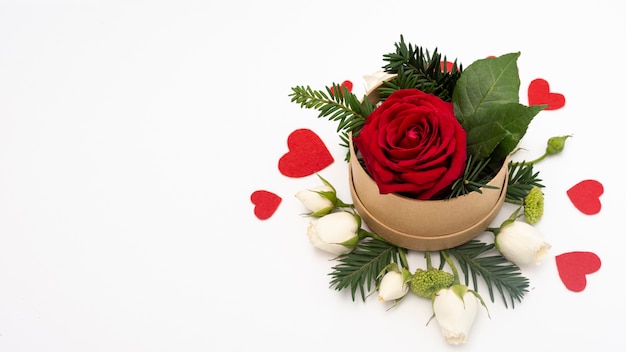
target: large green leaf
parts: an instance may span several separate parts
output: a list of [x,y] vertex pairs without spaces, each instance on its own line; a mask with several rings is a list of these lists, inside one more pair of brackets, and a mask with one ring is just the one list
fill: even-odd
[[487,108],[493,105],[519,102],[519,92],[520,82],[517,64],[517,60],[520,55],[520,52],[506,54],[499,57],[488,58],[475,61],[466,68],[457,82],[453,94],[452,101],[454,105],[456,118],[463,124],[465,129],[472,126],[465,126],[465,120],[481,109]]
[[479,110],[465,120],[466,125],[468,154],[480,159],[486,158],[490,156],[495,160],[502,160],[516,148],[522,138],[525,134],[530,123],[536,114],[543,109],[543,106],[527,106],[516,103],[507,103],[509,104],[493,105]]
[[519,92],[520,82],[517,64],[520,52],[506,54],[499,57],[478,60],[467,67],[457,82],[452,99],[455,115],[467,133],[467,141],[468,155],[472,155],[477,160],[490,158],[494,161],[504,160],[516,147],[525,134],[530,123],[536,114],[546,106],[526,106],[519,103]]
[[475,160],[481,160],[487,158],[496,148],[509,132],[497,122],[493,121],[490,121],[486,123],[475,127],[470,130],[466,131],[467,139],[467,154],[473,156]]

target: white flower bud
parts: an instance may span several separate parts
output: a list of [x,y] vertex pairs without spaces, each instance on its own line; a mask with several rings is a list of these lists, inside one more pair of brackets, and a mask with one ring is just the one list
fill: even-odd
[[409,288],[408,283],[406,283],[403,276],[401,272],[393,271],[388,271],[383,277],[380,283],[378,291],[378,299],[382,302],[394,300],[402,298],[408,292]]
[[519,266],[526,265],[530,263],[540,264],[543,258],[547,256],[551,247],[544,239],[543,234],[534,227],[522,221],[514,221],[501,228],[495,239],[496,246],[505,258]]
[[313,213],[324,212],[328,213],[332,209],[334,204],[327,198],[318,193],[321,192],[334,192],[334,189],[332,187],[324,185],[311,189],[307,190],[303,190],[296,193],[295,196],[305,207]]
[[366,86],[366,90],[368,91],[380,85],[383,81],[387,81],[396,75],[387,73],[382,70],[379,70],[371,74],[365,75],[363,76]]
[[[318,248],[335,255],[347,254],[353,250],[358,240],[359,223],[355,215],[348,212],[340,211],[341,212],[331,213],[322,217],[311,221],[309,225],[307,233],[310,243]],[[355,244],[346,244],[352,240]]]
[[468,335],[476,316],[479,304],[479,300],[473,293],[468,291],[466,286],[457,285],[450,288],[442,289],[434,296],[433,307],[436,319],[447,342],[454,345],[463,344],[467,342]]

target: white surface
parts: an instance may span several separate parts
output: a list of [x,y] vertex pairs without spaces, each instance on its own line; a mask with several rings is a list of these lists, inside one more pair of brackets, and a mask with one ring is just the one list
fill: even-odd
[[[318,88],[347,79],[363,90],[362,75],[378,70],[402,33],[409,42],[440,50],[465,64],[484,56],[520,51],[521,101],[526,102],[525,89],[533,78],[543,78],[568,99],[564,109],[539,113],[524,143],[530,156],[539,154],[550,135],[574,134],[562,155],[538,165],[546,185],[546,217],[539,226],[553,244],[553,255],[574,250],[594,251],[603,259],[600,271],[588,277],[588,288],[579,294],[568,291],[560,281],[552,257],[540,267],[523,271],[531,280],[531,292],[513,311],[488,300],[492,319],[481,309],[464,350],[597,350],[619,344],[625,320],[621,212],[624,193],[620,174],[623,110],[623,63],[626,11],[618,1],[571,2],[535,1],[505,6],[500,2],[351,1],[284,2],[280,1],[4,1],[0,3],[0,351],[106,351],[397,350],[449,350],[434,322],[425,326],[431,312],[428,303],[412,296],[392,311],[375,300],[351,302],[349,295],[328,288],[329,257],[309,246],[302,210],[293,193],[318,184],[315,176],[292,180],[279,174],[276,162],[286,151],[286,136],[296,128],[309,127],[323,138],[337,161],[321,173],[338,188],[343,198],[349,200],[345,164],[334,125],[289,102],[290,87],[303,84]],[[572,206],[565,193],[569,187],[586,178],[600,180],[605,187],[601,214],[586,217]],[[284,199],[274,217],[262,222],[253,216],[249,195],[257,189],[271,190]]]

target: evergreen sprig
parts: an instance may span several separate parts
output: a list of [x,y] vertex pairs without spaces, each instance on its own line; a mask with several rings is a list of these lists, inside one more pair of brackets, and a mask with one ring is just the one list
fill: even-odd
[[383,55],[383,61],[389,62],[382,67],[387,73],[397,74],[397,77],[384,84],[385,87],[381,89],[381,97],[386,97],[394,91],[398,89],[409,88],[416,88],[428,93],[436,95],[444,101],[451,101],[456,81],[460,78],[462,70],[462,65],[458,64],[455,59],[452,63],[452,67],[448,71],[448,61],[446,57],[441,55],[436,47],[432,54],[427,49],[411,44],[406,44],[402,35],[399,42],[395,43],[395,52],[390,53]]
[[541,188],[545,186],[539,182],[543,181],[538,177],[539,172],[533,172],[533,163],[517,162],[510,161],[509,164],[508,187],[505,201],[510,203],[521,204],[531,189],[535,186]]
[[292,87],[291,101],[297,103],[303,108],[319,110],[318,118],[326,118],[332,121],[338,122],[337,131],[340,135],[345,147],[347,147],[348,135],[351,132],[356,135],[365,122],[366,117],[373,111],[373,107],[366,98],[362,102],[346,87],[333,83],[331,87],[326,87],[325,90],[315,90],[308,86],[300,86]]
[[465,285],[470,286],[470,277],[475,291],[478,291],[478,276],[482,277],[487,287],[491,301],[494,302],[494,288],[498,290],[506,308],[508,308],[507,299],[507,295],[513,309],[516,301],[520,302],[528,291],[529,280],[521,274],[520,268],[495,251],[489,253],[496,246],[492,243],[488,244],[477,240],[470,240],[469,242],[446,251],[457,260],[464,275]]
[[385,241],[374,238],[368,238],[361,241],[353,251],[338,258],[338,264],[332,268],[332,272],[329,274],[332,278],[330,285],[338,291],[348,288],[350,289],[353,302],[356,297],[356,293],[358,290],[363,301],[365,301],[367,295],[375,286],[377,277],[384,268],[391,263],[396,263],[400,262],[400,252],[405,250]]
[[449,198],[452,198],[464,195],[474,191],[482,193],[481,188],[497,188],[499,187],[486,185],[493,176],[493,172],[487,167],[490,163],[490,159],[477,160],[470,155],[467,161],[463,176],[454,182],[451,187]]

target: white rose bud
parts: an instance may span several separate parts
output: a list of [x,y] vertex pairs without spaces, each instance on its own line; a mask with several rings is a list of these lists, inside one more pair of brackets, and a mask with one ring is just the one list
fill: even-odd
[[330,186],[324,185],[311,189],[307,190],[303,190],[296,193],[295,196],[304,206],[314,214],[324,215],[331,211],[334,207],[333,202],[329,199],[321,194],[319,192],[329,192],[334,193],[334,189]]
[[311,221],[309,225],[307,233],[310,243],[316,247],[329,253],[337,255],[346,254],[352,251],[358,242],[358,232],[360,228],[360,222],[357,215],[343,211],[332,213]]
[[495,237],[495,242],[496,246],[503,256],[518,266],[522,266],[531,263],[540,264],[543,258],[547,256],[551,247],[544,239],[543,234],[534,227],[522,221],[513,221],[503,226]]
[[371,74],[365,75],[363,77],[365,81],[366,86],[366,90],[368,91],[380,85],[383,81],[387,81],[391,79],[393,77],[396,75],[387,73],[382,70],[379,70]]
[[381,280],[379,287],[378,299],[382,302],[395,300],[404,297],[407,293],[409,289],[408,283],[405,281],[405,277],[401,272],[395,271],[387,271]]
[[435,294],[433,301],[433,306],[435,317],[447,342],[454,345],[462,344],[466,343],[471,328],[476,316],[479,304],[479,299],[463,285],[455,285],[449,288],[442,289]]

